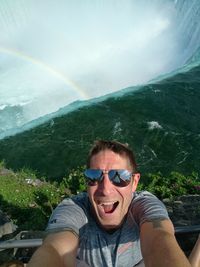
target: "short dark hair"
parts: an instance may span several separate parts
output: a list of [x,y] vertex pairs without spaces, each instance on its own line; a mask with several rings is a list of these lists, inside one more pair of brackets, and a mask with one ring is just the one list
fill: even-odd
[[106,150],[110,150],[119,155],[124,156],[128,158],[130,162],[130,164],[134,172],[136,171],[137,166],[134,154],[132,150],[128,147],[128,144],[124,144],[117,141],[100,140],[96,140],[93,145],[89,153],[87,161],[87,168],[91,167],[90,166],[90,162],[92,157],[102,151]]

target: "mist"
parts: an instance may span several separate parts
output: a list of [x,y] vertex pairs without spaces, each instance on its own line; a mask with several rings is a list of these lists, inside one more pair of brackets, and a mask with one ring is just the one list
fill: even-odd
[[[127,87],[142,84],[160,75],[174,70],[183,65],[192,55],[198,47],[200,39],[199,27],[196,27],[198,16],[194,17],[195,12],[200,5],[198,1],[174,1],[170,0],[138,1],[131,0],[123,1],[92,1],[86,0],[66,1],[62,0],[58,1],[48,0],[44,1],[24,0],[1,0],[0,6],[0,116],[6,116],[7,112],[1,113],[4,108],[22,106],[22,113],[16,126],[20,126],[27,122],[44,115],[53,112],[70,103],[77,100],[85,100],[111,93]],[[0,125],[0,130],[7,130],[6,125]],[[13,128],[9,123],[9,128]]]

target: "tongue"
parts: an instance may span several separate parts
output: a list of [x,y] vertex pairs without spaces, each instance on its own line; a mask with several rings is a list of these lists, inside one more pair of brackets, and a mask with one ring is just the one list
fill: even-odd
[[104,211],[106,213],[112,213],[113,212],[115,208],[114,204],[109,204],[111,205],[103,205]]

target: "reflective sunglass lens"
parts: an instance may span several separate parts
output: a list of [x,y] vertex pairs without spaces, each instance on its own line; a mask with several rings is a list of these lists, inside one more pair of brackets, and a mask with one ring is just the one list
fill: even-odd
[[102,174],[102,171],[101,170],[91,169],[87,169],[86,171],[85,169],[84,175],[88,178],[94,180],[92,179],[97,179],[101,178]]
[[119,170],[118,172],[121,178],[122,179],[127,181],[131,179],[132,175],[132,173],[127,170]]
[[[115,185],[121,187],[127,186],[130,182],[131,181],[132,173],[127,170],[109,170],[108,175],[111,182]],[[95,185],[103,179],[103,173],[105,173],[101,170],[95,169],[87,169],[86,171],[85,169],[84,175],[86,176],[88,185],[93,186],[91,185]]]
[[92,169],[88,169],[84,171],[84,174],[86,178],[86,181],[89,186],[93,186],[97,184],[100,180],[101,182],[102,176],[102,171],[100,170]]
[[127,170],[112,170],[109,172],[109,176],[114,185],[121,187],[125,187],[126,186],[130,183],[132,175],[132,173]]

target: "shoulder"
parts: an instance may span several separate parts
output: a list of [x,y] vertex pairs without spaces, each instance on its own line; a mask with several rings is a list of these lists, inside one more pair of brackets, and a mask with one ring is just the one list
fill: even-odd
[[136,220],[137,224],[141,225],[143,223],[147,221],[151,221],[157,219],[167,219],[169,218],[168,213],[165,206],[156,196],[151,193],[147,191],[142,191],[140,192],[135,192],[133,198],[130,209],[130,211],[133,215],[135,220]]
[[47,227],[46,231],[55,231],[65,229],[72,229],[78,234],[80,228],[88,222],[88,211],[89,207],[87,194],[85,193],[81,193],[80,195],[74,196],[70,198],[65,198],[55,209],[50,217]]
[[67,214],[65,215],[71,214],[72,210],[74,214],[72,215],[85,213],[87,215],[89,208],[89,202],[88,197],[86,193],[82,193],[78,195],[63,199],[54,210],[53,213],[54,214]]
[[86,192],[82,192],[84,193],[81,193],[77,195],[75,195],[71,197],[63,199],[63,200],[58,206],[58,207],[67,206],[78,206],[83,209],[87,209],[89,206],[89,201],[88,196]]
[[80,193],[80,194],[67,198],[63,199],[56,208],[54,212],[60,213],[61,212],[69,213],[70,212],[73,210],[73,213],[83,213],[87,214],[89,209],[89,201],[87,193]]
[[157,197],[148,191],[135,191],[133,195],[133,200],[136,201],[141,198],[156,198],[157,200]]
[[151,193],[147,191],[136,191],[138,192],[134,192],[132,201],[131,205],[134,206],[140,205],[144,205],[148,203],[154,204],[156,203],[164,207],[164,205],[156,196]]

